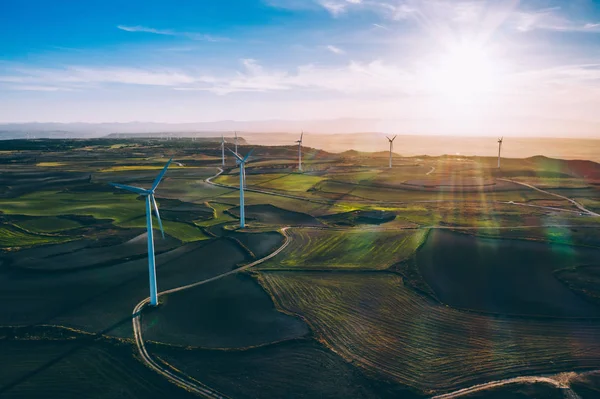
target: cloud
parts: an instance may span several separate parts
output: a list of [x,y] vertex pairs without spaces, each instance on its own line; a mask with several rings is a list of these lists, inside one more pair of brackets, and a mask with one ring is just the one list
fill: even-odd
[[151,27],[139,26],[140,25],[134,26],[118,25],[117,28],[124,31],[131,32],[138,32],[151,33],[160,35],[164,35],[175,36],[176,34],[174,31],[170,30],[165,30],[150,28]]
[[328,45],[327,44],[326,49],[335,54],[340,55],[345,54],[345,51],[342,49],[333,45]]
[[23,91],[32,91],[47,92],[70,91],[75,91],[75,89],[68,88],[62,87],[47,86],[31,85],[10,85],[6,88],[10,90]]
[[149,27],[141,26],[134,26],[118,25],[117,28],[124,31],[129,32],[133,32],[150,33],[160,35],[173,36],[184,37],[189,39],[198,41],[217,42],[228,41],[228,38],[213,36],[211,35],[193,32],[181,32],[169,29],[157,29]]
[[375,23],[372,24],[374,28],[385,30],[389,30],[389,28],[384,25]]
[[[369,62],[352,61],[336,65],[305,64],[286,69],[269,68],[253,58],[241,59],[238,70],[215,70],[211,72],[181,69],[71,66],[64,68],[13,68],[0,75],[0,89],[35,91],[91,91],[110,87],[116,85],[147,86],[180,91],[199,91],[223,95],[246,92],[327,92],[371,98],[397,98],[415,96],[419,98],[436,94],[435,87],[432,87],[429,72],[417,64],[411,69],[377,59]],[[576,96],[597,99],[600,95],[600,64],[579,64],[499,74],[496,78],[496,83],[493,94],[500,97],[509,96],[515,97],[527,95],[533,98],[540,95],[557,97]]]

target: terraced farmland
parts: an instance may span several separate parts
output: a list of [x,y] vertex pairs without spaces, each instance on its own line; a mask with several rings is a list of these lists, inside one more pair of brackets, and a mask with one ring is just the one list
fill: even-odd
[[491,317],[461,312],[432,302],[404,287],[402,277],[386,273],[355,273],[335,274],[319,272],[264,272],[258,276],[264,287],[273,294],[278,306],[291,313],[302,315],[312,327],[319,339],[347,360],[374,374],[415,388],[425,393],[448,391],[478,383],[510,377],[600,367],[600,321],[530,320]]
[[365,230],[346,230],[297,228],[288,232],[292,237],[292,242],[282,253],[263,264],[260,268],[273,269],[292,269],[296,270],[309,269],[358,269],[381,270],[410,257],[424,240],[427,234],[425,230],[389,231]]

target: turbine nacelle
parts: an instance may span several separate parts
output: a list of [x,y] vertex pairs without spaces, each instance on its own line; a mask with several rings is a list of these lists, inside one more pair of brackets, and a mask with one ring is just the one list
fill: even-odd
[[163,239],[165,238],[164,231],[157,204],[154,196],[156,188],[157,188],[165,174],[172,161],[172,157],[162,170],[154,181],[151,189],[147,189],[115,183],[108,183],[114,187],[132,192],[140,195],[148,197],[155,212],[159,225]]

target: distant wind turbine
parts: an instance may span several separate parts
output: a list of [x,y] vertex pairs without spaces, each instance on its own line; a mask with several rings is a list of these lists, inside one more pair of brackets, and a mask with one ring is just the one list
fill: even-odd
[[245,228],[245,217],[244,196],[244,185],[245,169],[245,165],[253,150],[252,150],[243,158],[235,152],[230,150],[236,158],[240,168],[240,181],[239,185],[240,197],[240,228]]
[[392,160],[393,146],[393,142],[397,136],[396,134],[392,139],[386,136],[386,137],[388,140],[390,145],[389,162],[389,168],[392,168]]
[[498,139],[499,148],[498,151],[498,169],[500,169],[501,165],[501,149],[503,141],[503,137]]
[[224,168],[225,164],[225,140],[223,134],[222,136],[221,146],[222,152],[222,165]]
[[296,141],[298,144],[298,169],[301,173],[302,169],[302,152],[303,134],[303,130],[301,134],[300,140]]
[[238,153],[238,141],[237,130],[235,133],[234,145],[235,143],[235,153]]
[[149,274],[150,294],[150,304],[155,307],[158,304],[157,295],[157,287],[154,248],[152,218],[152,207],[154,208],[163,239],[164,239],[164,231],[154,194],[157,187],[161,181],[173,159],[170,159],[155,180],[150,190],[148,190],[141,188],[114,183],[108,183],[117,188],[127,190],[146,197],[146,213],[147,231],[148,253]]

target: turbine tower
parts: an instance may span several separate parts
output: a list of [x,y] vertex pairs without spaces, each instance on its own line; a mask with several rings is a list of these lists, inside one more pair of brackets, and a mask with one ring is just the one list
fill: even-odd
[[225,164],[225,140],[223,134],[222,136],[221,146],[222,152],[222,165],[224,168]]
[[301,134],[300,140],[296,141],[297,144],[298,142],[298,169],[301,173],[302,169],[302,152],[303,134],[303,130]]
[[253,150],[252,150],[243,158],[235,152],[230,150],[234,155],[237,159],[237,163],[239,164],[240,170],[239,174],[240,176],[239,190],[240,192],[240,228],[245,228],[245,219],[244,196],[244,187],[245,169],[245,165]]
[[501,165],[501,149],[503,141],[503,137],[498,139],[499,148],[498,151],[498,169],[500,169]]
[[235,143],[235,153],[238,153],[238,141],[237,130],[235,133],[234,145]]
[[161,181],[173,159],[170,159],[155,180],[150,190],[114,183],[108,183],[117,188],[126,190],[146,197],[146,212],[148,253],[149,274],[150,296],[150,305],[155,307],[158,303],[157,296],[157,287],[154,248],[152,218],[152,208],[154,208],[163,239],[164,239],[164,231],[154,194],[157,187]]
[[389,168],[392,168],[392,160],[393,146],[393,142],[397,136],[396,134],[392,139],[386,136],[386,137],[388,140],[390,145],[389,162]]

